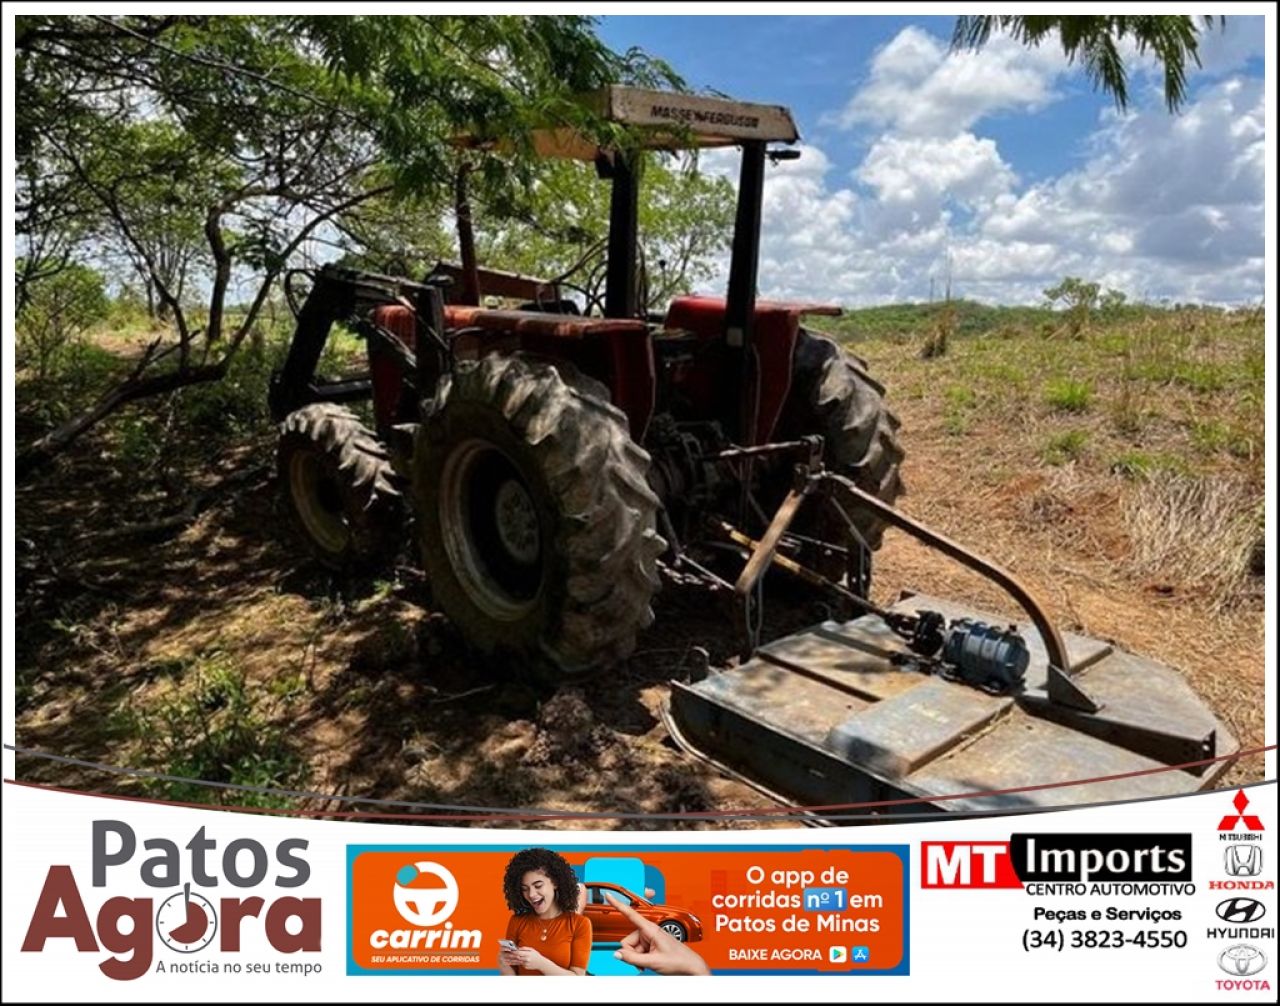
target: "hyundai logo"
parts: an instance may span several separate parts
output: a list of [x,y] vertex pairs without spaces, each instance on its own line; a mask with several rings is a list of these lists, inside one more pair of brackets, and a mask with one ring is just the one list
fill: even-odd
[[1215,911],[1219,918],[1228,923],[1239,925],[1252,923],[1262,918],[1266,913],[1265,907],[1258,901],[1250,898],[1240,897],[1224,899],[1216,907]]

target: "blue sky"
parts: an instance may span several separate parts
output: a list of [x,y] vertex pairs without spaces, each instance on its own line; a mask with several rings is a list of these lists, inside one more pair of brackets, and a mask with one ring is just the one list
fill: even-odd
[[[615,50],[638,46],[669,61],[693,88],[790,106],[801,130],[804,157],[770,170],[760,284],[766,294],[817,297],[857,304],[924,298],[950,272],[957,294],[995,302],[1034,302],[1042,289],[1067,274],[1084,276],[1148,299],[1256,302],[1263,294],[1264,18],[1233,16],[1202,39],[1202,68],[1190,74],[1190,100],[1180,116],[1166,113],[1152,63],[1132,53],[1131,106],[1123,117],[1051,43],[1034,50],[997,37],[979,54],[949,52],[953,17],[803,16],[606,16],[599,33]],[[715,156],[708,169],[730,171],[731,158]]]

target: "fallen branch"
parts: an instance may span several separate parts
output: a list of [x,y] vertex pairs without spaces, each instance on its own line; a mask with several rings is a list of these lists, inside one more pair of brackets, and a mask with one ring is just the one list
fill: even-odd
[[233,473],[192,498],[182,509],[166,517],[153,521],[130,524],[83,536],[94,541],[101,541],[131,537],[167,537],[184,530],[221,495],[228,490],[265,476],[269,471],[269,466],[260,465]]
[[224,359],[218,363],[147,377],[133,376],[109,391],[85,412],[63,423],[18,453],[15,460],[16,478],[22,480],[44,465],[74,440],[126,404],[139,399],[169,392],[188,386],[216,381],[225,375],[228,360]]
[[438,705],[456,701],[492,690],[496,686],[493,684],[487,684],[456,693],[448,694],[442,697],[431,700],[427,705]]

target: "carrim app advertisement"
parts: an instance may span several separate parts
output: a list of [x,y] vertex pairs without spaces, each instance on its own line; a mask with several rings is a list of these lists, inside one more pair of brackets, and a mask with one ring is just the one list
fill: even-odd
[[[773,996],[780,975],[791,995],[823,1000],[895,995],[956,1001],[1024,1001],[1031,987],[1082,999],[1274,1001],[1276,985],[1276,789],[1271,784],[1168,800],[1027,816],[782,832],[722,833],[705,842],[649,834],[488,831],[303,821],[131,803],[12,787],[6,800],[4,878],[4,986],[6,998],[38,998],[57,997],[160,1001],[186,996],[335,1000],[388,995],[386,981],[421,980],[421,997],[514,996],[502,976],[535,972],[560,953],[587,977],[664,977],[633,954],[637,931],[676,947],[684,972],[714,976],[698,995],[714,1002]],[[514,912],[506,879],[519,856],[544,855],[574,911],[555,918]],[[560,981],[527,998],[589,999],[591,987]],[[38,838],[20,824],[38,817],[46,823]],[[1000,974],[1000,982],[974,982],[977,974]],[[846,987],[848,981],[874,983],[874,991]]]

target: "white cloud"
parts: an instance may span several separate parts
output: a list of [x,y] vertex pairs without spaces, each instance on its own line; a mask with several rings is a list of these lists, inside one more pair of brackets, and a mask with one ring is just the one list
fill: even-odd
[[[762,214],[759,280],[762,292],[768,297],[819,298],[830,301],[841,298],[835,291],[861,289],[869,283],[867,253],[860,243],[859,200],[850,187],[828,188],[832,164],[823,150],[810,144],[799,144],[800,159],[767,165]],[[702,170],[724,175],[736,181],[739,159],[737,151],[712,151],[703,155]],[[701,291],[723,295],[728,272],[728,256],[719,263],[718,274],[704,284]]]
[[[1189,270],[1262,257],[1263,246],[1264,138],[1264,97],[1261,81],[1233,78],[1208,89],[1175,118],[1159,106],[1109,121],[1094,138],[1095,154],[1083,167],[1025,191],[1020,197],[998,199],[977,225],[983,235],[992,239],[1052,241],[1064,248],[1073,248],[1099,266],[1109,256],[1134,256],[1146,260],[1154,276],[1176,263]],[[1260,293],[1261,272],[1249,287]],[[1194,275],[1181,278],[1194,284]]]
[[1213,74],[1231,73],[1242,69],[1250,58],[1263,57],[1265,49],[1265,18],[1261,16],[1228,16],[1223,23],[1204,30],[1200,34],[1198,48],[1202,72]]
[[994,141],[965,132],[947,139],[885,135],[877,140],[856,172],[856,178],[875,189],[881,204],[908,205],[925,220],[936,217],[948,197],[967,204],[994,198],[1008,190],[1016,180],[1014,173],[1001,157]]
[[1139,297],[1236,302],[1260,298],[1263,289],[1264,95],[1260,78],[1202,78],[1182,115],[1169,115],[1158,92],[1144,89],[1132,112],[1122,116],[1106,107],[1088,143],[1084,163],[1055,177],[1024,184],[992,138],[981,136],[982,117],[1001,112],[1032,113],[1051,102],[1066,65],[1057,48],[1031,50],[995,37],[981,53],[948,54],[946,42],[909,27],[876,54],[867,81],[846,104],[838,122],[879,126],[859,164],[847,175],[824,151],[809,145],[800,161],[772,167],[766,179],[760,282],[763,294],[860,304],[922,298],[950,272],[957,295],[1001,302],[1032,302],[1063,275],[1080,275]]
[[1055,46],[1029,48],[1003,36],[994,36],[982,50],[950,53],[947,44],[916,28],[907,28],[880,50],[872,60],[869,80],[850,100],[834,121],[846,129],[863,123],[888,128],[896,132],[928,136],[948,136],[965,131],[984,116],[1005,111],[1039,109],[1054,99],[1053,80],[1068,69],[1066,60]]
[[807,145],[798,161],[782,162],[768,170],[764,194],[760,276],[773,290],[788,296],[807,290],[831,289],[862,281],[856,236],[858,199],[849,187],[829,189],[826,182],[832,166],[829,159],[821,149]]

